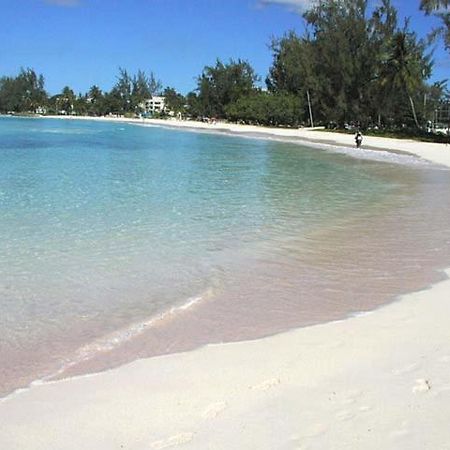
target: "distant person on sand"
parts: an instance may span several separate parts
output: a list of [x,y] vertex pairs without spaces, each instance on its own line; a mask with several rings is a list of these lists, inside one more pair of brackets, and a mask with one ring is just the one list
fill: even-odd
[[363,140],[362,134],[358,131],[355,136],[355,140],[357,148],[360,148],[362,143],[362,138]]

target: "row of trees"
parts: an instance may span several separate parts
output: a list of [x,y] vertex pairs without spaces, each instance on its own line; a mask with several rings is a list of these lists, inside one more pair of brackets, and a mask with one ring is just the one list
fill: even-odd
[[69,86],[64,87],[61,93],[50,97],[44,89],[44,75],[37,75],[33,69],[22,69],[17,77],[6,77],[0,78],[0,112],[14,112],[18,113],[31,112],[46,112],[56,114],[100,115],[113,114],[123,115],[128,114],[133,115],[141,113],[145,109],[144,102],[153,96],[161,93],[162,87],[161,83],[152,72],[148,75],[140,69],[134,76],[130,74],[124,69],[120,68],[116,83],[109,92],[104,92],[96,85],[92,86],[87,93],[76,95]]
[[[223,65],[219,60],[215,67],[207,67],[199,78],[196,99],[200,113],[208,115],[212,113],[217,117],[256,123],[294,125],[304,123],[334,123],[342,127],[346,124],[357,123],[362,126],[393,127],[421,127],[448,98],[446,80],[431,85],[427,83],[432,71],[432,61],[428,42],[417,37],[410,27],[409,21],[399,24],[396,9],[389,0],[384,0],[369,16],[367,0],[322,0],[304,14],[307,30],[301,37],[292,31],[272,41],[273,63],[266,79],[267,93],[257,89],[253,84],[256,78],[247,63],[240,61]],[[444,0],[440,6],[448,7],[448,1]],[[423,8],[430,7],[426,2],[422,2]]]
[[[396,9],[390,0],[383,0],[369,15],[368,0],[320,0],[305,13],[306,31],[302,36],[291,31],[271,42],[273,62],[265,81],[267,90],[256,86],[260,80],[249,63],[242,60],[216,61],[215,65],[205,67],[197,80],[197,88],[185,97],[172,88],[164,89],[152,72],[148,75],[140,70],[134,75],[120,68],[116,83],[109,92],[102,92],[99,87],[93,85],[86,94],[77,95],[67,86],[61,93],[49,98],[44,90],[44,78],[30,69],[22,70],[17,77],[0,78],[0,111],[35,111],[41,106],[54,113],[101,115],[112,114],[133,115],[142,113],[144,101],[155,95],[165,95],[167,109],[177,114],[194,117],[208,117],[268,125],[296,126],[300,124],[334,123],[340,126],[357,122],[360,126],[395,127],[421,127],[433,116],[433,112],[449,99],[445,81],[431,85],[427,83],[432,71],[432,62],[428,41],[421,39],[411,30],[409,21],[399,24]],[[420,7],[428,14],[434,14],[442,18],[442,26],[431,32],[432,37],[443,36],[446,47],[450,51],[449,12],[449,0],[421,0]]]

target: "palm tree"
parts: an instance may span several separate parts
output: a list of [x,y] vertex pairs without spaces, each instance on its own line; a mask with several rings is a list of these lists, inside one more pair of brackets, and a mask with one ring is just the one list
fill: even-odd
[[65,114],[72,114],[74,107],[76,97],[73,91],[69,86],[65,86],[62,91],[58,99],[57,98],[58,106],[61,110],[65,111]]
[[450,4],[450,0],[421,0],[420,9],[425,11],[428,14],[432,12],[441,8],[447,8]]
[[425,50],[425,44],[421,41],[417,42],[416,35],[408,30],[408,22],[406,22],[404,29],[396,32],[392,38],[389,47],[389,53],[381,74],[381,84],[384,88],[386,94],[386,98],[394,99],[397,92],[403,92],[408,97],[414,121],[417,127],[420,128],[413,98],[413,93],[421,88],[425,79],[428,78],[431,72],[431,66],[430,57],[424,54]]
[[433,30],[429,37],[433,40],[438,36],[443,36],[445,48],[450,52],[450,12],[446,11],[450,8],[450,0],[421,0],[420,9],[424,11],[426,15],[433,14],[441,19],[443,23],[443,25]]

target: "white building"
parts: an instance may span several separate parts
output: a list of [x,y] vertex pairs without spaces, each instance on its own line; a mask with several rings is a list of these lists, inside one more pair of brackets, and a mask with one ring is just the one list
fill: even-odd
[[144,112],[150,114],[160,113],[165,111],[165,98],[162,96],[154,96],[151,98],[146,100],[140,105]]

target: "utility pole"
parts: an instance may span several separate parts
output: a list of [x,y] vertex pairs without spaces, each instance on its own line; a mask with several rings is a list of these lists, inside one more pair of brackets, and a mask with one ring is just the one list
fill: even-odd
[[312,111],[310,96],[309,89],[307,89],[306,94],[307,92],[308,108],[309,106],[310,123],[311,127],[314,127],[314,125]]

